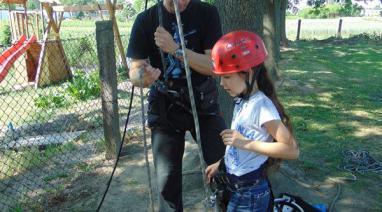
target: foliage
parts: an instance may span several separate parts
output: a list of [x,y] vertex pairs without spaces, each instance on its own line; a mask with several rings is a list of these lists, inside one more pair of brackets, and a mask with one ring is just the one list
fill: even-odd
[[362,34],[355,35],[350,37],[349,40],[353,40],[358,39],[356,40],[372,41],[382,41],[382,34],[372,33],[360,33]]
[[75,71],[74,76],[71,82],[68,82],[64,85],[66,92],[58,90],[52,90],[45,94],[39,94],[37,98],[34,100],[35,104],[38,108],[46,109],[53,108],[61,108],[70,105],[74,100],[70,101],[71,97],[77,100],[81,100],[82,101],[99,97],[100,93],[100,88],[99,77],[97,72],[93,72],[89,74],[86,74],[82,71]]
[[[0,9],[3,9],[8,10],[9,7],[7,3],[0,3]],[[15,4],[11,4],[10,7],[11,10],[13,10],[17,7],[16,6]]]
[[48,108],[58,108],[63,107],[69,105],[69,103],[65,97],[65,96],[63,93],[55,91],[52,91],[47,94],[39,94],[37,98],[33,101],[35,101],[35,105],[39,108],[45,109]]
[[122,80],[124,80],[128,79],[128,73],[126,69],[125,71],[125,69],[122,65],[118,65],[120,66],[117,66],[117,73],[118,77]]
[[5,24],[3,28],[1,30],[0,43],[3,45],[7,46],[11,44],[11,35],[10,26],[7,24]]
[[38,1],[27,1],[27,9],[30,10],[34,10],[39,9],[39,6]]
[[213,5],[214,4],[216,0],[203,0],[203,1]]
[[98,72],[92,72],[88,74],[85,73],[81,71],[75,71],[74,74],[72,81],[68,84],[67,83],[66,89],[69,93],[72,96],[76,99],[81,100],[86,100],[95,98],[100,96],[100,84]]
[[353,5],[351,0],[346,0],[346,2],[342,8],[342,10],[341,10],[344,16],[360,16],[361,13],[363,9],[361,6],[354,4]]
[[81,11],[76,14],[76,19],[80,19],[84,18],[85,15],[83,11]]
[[322,6],[325,2],[325,0],[308,0],[307,3],[308,5],[314,7],[314,8],[318,8]]
[[[77,39],[63,41],[65,52],[71,66],[76,66],[81,65],[81,67],[94,66],[94,63],[95,65],[97,60],[96,49],[95,51],[96,46],[92,43],[94,42],[93,37],[89,36],[88,36]],[[71,37],[72,35],[74,33],[71,33]]]
[[64,5],[80,5],[95,4],[97,3],[97,0],[61,0],[61,3]]
[[119,21],[127,21],[125,20],[132,19],[137,13],[137,12],[134,7],[132,3],[131,2],[127,2],[124,6],[122,11],[119,13],[117,13],[117,17]]
[[301,17],[306,18],[332,18],[336,17],[353,16],[360,16],[362,9],[360,6],[355,5],[347,3],[343,5],[339,4],[330,4],[318,6],[319,7],[307,8],[302,10],[297,14]]

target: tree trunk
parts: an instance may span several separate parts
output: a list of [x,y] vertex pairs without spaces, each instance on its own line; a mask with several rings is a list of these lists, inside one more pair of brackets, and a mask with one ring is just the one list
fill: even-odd
[[280,30],[281,0],[266,0],[265,3],[265,7],[263,20],[264,28],[264,34],[263,38],[268,51],[268,57],[265,63],[265,65],[270,74],[273,81],[277,81],[279,78],[278,73],[278,68],[277,63],[280,58]]
[[[246,30],[255,32],[261,36],[263,35],[263,20],[264,2],[266,1],[260,0],[216,0],[215,3],[220,15],[222,25],[222,29],[224,34],[235,30]],[[233,99],[218,85],[219,97],[219,101],[223,115],[227,125],[230,126],[232,118],[233,105]],[[217,81],[220,82],[220,79]]]
[[280,26],[281,45],[285,47],[289,46],[288,45],[288,40],[286,34],[286,12],[287,8],[288,0],[281,0],[281,3]]

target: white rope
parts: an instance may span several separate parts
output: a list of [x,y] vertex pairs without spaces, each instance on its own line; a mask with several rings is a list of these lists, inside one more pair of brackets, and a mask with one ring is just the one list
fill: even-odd
[[[190,67],[189,69],[188,61],[187,57],[185,53],[185,48],[186,50],[183,31],[180,15],[180,13],[177,0],[173,0],[175,11],[176,18],[179,32],[179,36],[181,41],[181,46],[183,57],[184,66],[186,71],[186,75],[188,88],[190,99],[193,117],[194,119],[195,128],[196,140],[198,147],[198,151],[202,172],[203,178],[203,182],[206,196],[206,200],[210,199],[211,201],[213,198],[213,194],[210,198],[209,194],[211,193],[207,184],[207,181],[205,173],[206,164],[205,166],[203,155],[201,151],[201,144],[200,129],[198,117],[196,108],[194,95],[192,87],[191,74]],[[206,206],[205,209],[206,211]]]
[[149,197],[150,204],[152,212],[154,212],[154,206],[153,195],[151,179],[151,175],[150,166],[148,158],[147,143],[146,135],[145,122],[145,111],[144,107],[143,88],[143,68],[139,70],[140,86],[140,91],[141,111],[141,116],[142,126],[143,136],[144,150],[146,166],[147,173],[148,177]]

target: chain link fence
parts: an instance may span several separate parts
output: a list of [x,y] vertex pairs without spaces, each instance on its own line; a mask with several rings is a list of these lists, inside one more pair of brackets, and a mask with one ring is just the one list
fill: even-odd
[[[78,195],[98,195],[89,203],[89,208],[95,209],[102,192],[103,186],[96,192],[94,186],[86,188],[85,178],[96,167],[102,166],[107,162],[104,157],[105,148],[100,91],[99,72],[95,35],[91,34],[85,37],[61,40],[33,43],[26,51],[17,58],[11,55],[4,55],[7,49],[14,48],[14,52],[19,50],[14,46],[0,48],[1,62],[0,73],[3,77],[0,84],[0,211],[11,211],[27,209],[38,210],[52,210],[58,203],[78,198]],[[127,75],[124,69],[118,66],[118,88],[121,131],[127,113],[131,86],[127,81]],[[69,190],[82,181],[83,186],[79,192],[75,194]],[[104,185],[110,173],[106,173],[104,177],[99,179],[95,184]],[[8,70],[5,65],[7,61],[11,61],[12,65]]]

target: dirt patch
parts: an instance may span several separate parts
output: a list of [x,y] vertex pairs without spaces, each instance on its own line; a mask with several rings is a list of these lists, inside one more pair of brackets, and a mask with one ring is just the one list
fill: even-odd
[[[332,206],[335,211],[371,211],[376,210],[374,201],[367,197],[371,193],[378,192],[378,188],[382,187],[382,182],[374,182],[375,187],[360,191],[359,193],[354,192],[350,187],[363,182],[367,183],[367,177],[362,176],[356,181],[349,180],[351,177],[322,176],[318,177],[310,170],[300,168],[299,161],[293,162],[284,162],[278,172],[273,172],[270,178],[275,196],[284,192],[303,197],[308,202],[312,204],[323,204],[329,207]],[[125,156],[121,157],[108,193],[100,211],[148,211],[150,206],[149,197],[148,178],[143,151],[143,145],[138,136],[134,138],[137,140],[132,140],[126,146]],[[91,172],[83,173],[79,175],[69,183],[67,183],[62,191],[57,193],[49,198],[48,206],[35,211],[94,211],[97,207],[104,191],[113,167],[114,160],[105,161],[103,154],[91,158],[98,163]],[[199,160],[197,153],[197,145],[188,136],[183,161],[183,198],[185,211],[204,211],[203,201],[205,197]],[[157,194],[151,150],[149,154],[154,203],[156,210],[158,206]],[[151,148],[149,139],[149,148]]]

